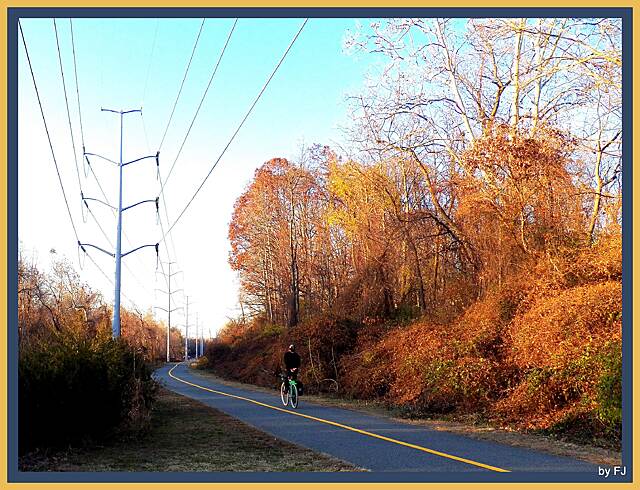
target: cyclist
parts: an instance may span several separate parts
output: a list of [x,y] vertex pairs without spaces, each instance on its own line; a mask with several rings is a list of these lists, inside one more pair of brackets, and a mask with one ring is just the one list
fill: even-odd
[[[299,355],[295,350],[295,347],[292,343],[288,348],[284,355],[284,361],[286,373],[287,380],[293,379],[296,380],[299,369],[301,363],[301,359]],[[289,384],[288,381],[286,387],[288,392],[289,388]]]

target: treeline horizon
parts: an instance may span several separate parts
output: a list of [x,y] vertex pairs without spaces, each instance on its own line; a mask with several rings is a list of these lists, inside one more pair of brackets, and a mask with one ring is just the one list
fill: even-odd
[[[18,346],[21,351],[37,345],[45,345],[58,337],[68,337],[80,341],[103,340],[112,337],[113,304],[106,302],[102,294],[83,282],[71,263],[65,258],[53,261],[50,271],[42,271],[33,257],[29,258],[21,252],[18,262]],[[155,318],[151,310],[144,311],[134,308],[121,307],[121,336],[146,362],[155,363],[166,359],[166,323]],[[184,338],[177,327],[172,327],[170,333],[170,354],[172,359],[184,358]]]

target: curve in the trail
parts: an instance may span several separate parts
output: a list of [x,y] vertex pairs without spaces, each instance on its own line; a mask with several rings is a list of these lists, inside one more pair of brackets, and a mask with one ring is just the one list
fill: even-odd
[[510,472],[507,470],[468,459],[459,457],[438,451],[414,444],[412,444],[395,439],[352,427],[347,425],[278,407],[261,402],[248,398],[223,392],[202,386],[179,378],[172,373],[176,366],[175,366],[168,371],[170,377],[189,385],[203,390],[255,404],[259,406],[301,417],[318,422],[330,425],[389,442],[446,458],[498,472]]
[[156,371],[156,378],[173,391],[203,402],[261,430],[296,444],[331,455],[372,471],[417,472],[467,472],[471,471],[499,473],[516,472],[597,473],[597,466],[571,459],[485,441],[481,441],[454,434],[434,430],[352,410],[329,407],[306,403],[303,396],[297,411],[279,406],[279,394],[234,387],[207,378],[181,364],[166,366]]

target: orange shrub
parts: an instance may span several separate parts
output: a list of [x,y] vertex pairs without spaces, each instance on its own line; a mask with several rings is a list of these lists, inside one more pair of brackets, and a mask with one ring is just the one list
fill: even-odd
[[343,356],[340,362],[341,382],[340,386],[343,393],[354,398],[371,399],[384,398],[388,391],[391,384],[395,379],[395,372],[392,368],[392,356],[382,343],[377,343],[358,350],[357,352]]
[[[521,369],[522,379],[509,395],[495,405],[496,414],[511,422],[530,428],[550,428],[574,419],[594,430],[615,430],[619,422],[616,412],[620,402],[616,389],[604,387],[607,383],[615,387],[619,387],[620,375],[616,374],[620,363],[622,290],[617,280],[563,290],[554,296],[538,299],[527,312],[517,317],[510,326],[513,362]],[[608,413],[602,416],[604,408]]]
[[607,281],[622,281],[622,257],[621,236],[620,232],[606,235],[602,235],[597,243],[592,246],[570,248],[566,247],[547,253],[540,253],[532,257],[525,269],[525,267],[512,277],[509,281],[518,281],[524,295],[520,304],[519,313],[523,313],[530,308],[538,299],[558,294],[562,290],[588,284],[594,284]]
[[512,375],[512,369],[501,364],[504,353],[503,331],[510,316],[512,298],[508,295],[495,293],[476,303],[451,324],[417,323],[407,327],[390,330],[383,338],[372,343],[358,342],[357,352],[344,358],[342,365],[347,380],[344,384],[346,392],[352,396],[368,398],[383,396],[390,403],[407,407],[418,412],[447,412],[455,409],[465,411],[482,410],[501,393]]
[[415,414],[456,413],[479,413],[495,421],[521,427],[606,434],[616,440],[621,424],[621,270],[620,234],[600,235],[598,243],[588,247],[532,253],[511,273],[473,302],[458,317],[437,322],[426,318],[405,327],[379,317],[357,322],[325,313],[289,329],[258,322],[226,334],[226,347],[216,346],[217,360],[212,361],[216,369],[236,379],[271,386],[275,385],[271,371],[281,364],[282,355],[288,343],[295,343],[303,361],[302,379],[312,392],[323,389],[322,379],[337,379],[341,394],[357,398],[381,400]]
[[622,285],[618,282],[610,281],[604,283],[573,288],[560,292],[556,295],[538,300],[527,312],[514,320],[510,329],[513,345],[513,356],[517,365],[523,368],[538,367],[561,368],[581,354],[586,349],[594,345],[600,345],[608,338],[621,338]]

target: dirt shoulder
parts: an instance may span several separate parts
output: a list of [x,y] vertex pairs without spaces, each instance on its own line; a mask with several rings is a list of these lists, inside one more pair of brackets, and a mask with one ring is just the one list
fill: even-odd
[[100,447],[76,448],[54,453],[37,453],[21,457],[19,463],[20,471],[63,471],[86,472],[109,471],[196,472],[252,471],[279,472],[307,472],[364,471],[341,460],[297,446],[251,427],[221,412],[192,399],[162,388],[152,413],[151,427],[145,435],[134,439],[113,441]]
[[[401,417],[399,413],[386,407],[382,403],[369,401],[340,399],[327,396],[305,395],[303,399],[315,404],[365,412],[369,414],[386,417],[406,423],[423,426],[435,430],[449,432],[480,440],[485,440],[512,446],[526,448],[551,454],[573,458],[594,464],[605,465],[621,465],[621,453],[615,450],[563,441],[551,436],[526,433],[500,428],[493,427],[482,423],[472,422],[426,419],[410,419]],[[192,369],[192,373],[234,387],[242,388],[244,387],[263,392],[277,394],[277,390],[254,385],[250,385],[222,378],[206,370]]]

